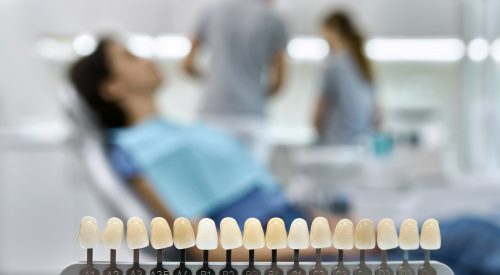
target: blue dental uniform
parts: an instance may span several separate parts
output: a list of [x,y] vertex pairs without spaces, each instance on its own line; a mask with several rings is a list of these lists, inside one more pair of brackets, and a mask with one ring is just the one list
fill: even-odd
[[279,216],[288,221],[301,215],[288,203],[280,187],[268,172],[251,157],[243,145],[228,135],[201,124],[190,126],[182,126],[160,118],[152,118],[132,127],[115,129],[111,133],[111,142],[114,148],[110,153],[111,162],[122,177],[127,180],[139,175],[145,178],[152,186],[158,196],[166,203],[173,215],[191,218],[209,216],[219,220],[226,216],[232,216],[241,224],[247,217],[256,217],[263,221],[273,216]]

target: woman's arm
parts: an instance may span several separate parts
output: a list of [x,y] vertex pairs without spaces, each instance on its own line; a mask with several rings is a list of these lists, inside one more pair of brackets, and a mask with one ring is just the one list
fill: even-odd
[[191,44],[192,44],[190,52],[184,60],[182,66],[184,71],[189,75],[196,78],[201,77],[201,73],[196,65],[195,59],[201,45],[201,40],[197,37],[193,37],[191,40]]
[[275,55],[271,63],[271,71],[270,69],[271,78],[267,94],[267,96],[271,97],[276,96],[279,92],[283,84],[284,80],[284,76],[286,72],[286,56],[284,50],[279,50]]
[[324,124],[326,108],[326,102],[323,96],[321,96],[316,106],[314,114],[314,119],[313,123],[318,135],[321,135],[324,129]]
[[154,211],[156,215],[160,216],[166,219],[170,225],[173,225],[174,217],[167,208],[161,199],[157,196],[155,192],[151,186],[146,180],[139,176],[132,178],[132,186],[134,190],[149,208]]
[[[171,226],[173,226],[174,218],[160,198],[156,195],[154,190],[146,180],[139,176],[132,179],[132,185],[134,190],[146,204],[151,209],[158,215],[165,218]],[[255,250],[255,261],[270,261],[271,251],[266,248]],[[246,261],[248,258],[248,251],[242,247],[237,249],[233,250],[233,261]],[[219,246],[218,248],[210,252],[210,261],[225,261],[225,251]],[[293,261],[293,250],[288,248],[279,250],[278,257],[278,261]],[[201,261],[203,253],[204,252],[194,247],[189,249],[188,248],[189,260],[192,261]],[[300,251],[304,258],[313,258],[315,253],[315,249],[311,248]],[[323,256],[331,258],[336,254],[336,250],[332,247],[323,249]],[[320,214],[330,220],[331,225],[336,224],[338,217],[319,212],[315,212],[315,214]],[[195,233],[197,229],[197,224],[192,221]],[[352,250],[346,253],[353,254],[356,252]]]

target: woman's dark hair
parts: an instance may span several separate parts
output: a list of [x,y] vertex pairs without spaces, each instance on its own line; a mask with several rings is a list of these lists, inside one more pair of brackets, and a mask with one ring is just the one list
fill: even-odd
[[125,112],[122,107],[115,102],[108,100],[103,96],[102,89],[104,82],[110,78],[112,73],[108,61],[106,49],[111,40],[107,39],[101,39],[98,44],[95,51],[91,54],[80,59],[73,64],[70,70],[69,76],[71,81],[80,95],[93,112],[98,123],[101,128],[106,129],[126,126],[127,121]]
[[363,50],[364,38],[363,36],[353,23],[350,18],[346,13],[342,12],[333,12],[324,19],[323,25],[327,28],[336,32],[348,43],[348,46],[355,59],[362,74],[367,81],[373,82],[373,74],[372,69],[370,63]]

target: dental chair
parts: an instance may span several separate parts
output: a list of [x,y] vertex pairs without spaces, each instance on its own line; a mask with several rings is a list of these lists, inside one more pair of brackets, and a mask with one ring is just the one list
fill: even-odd
[[[108,160],[103,143],[103,138],[97,127],[92,119],[92,115],[90,111],[83,103],[74,89],[70,87],[66,87],[58,93],[58,98],[63,108],[65,114],[69,122],[73,129],[73,134],[70,142],[79,163],[88,179],[87,181],[89,188],[106,210],[108,210],[110,215],[120,218],[126,223],[127,219],[134,216],[141,217],[147,225],[154,215],[142,202],[129,186],[129,184],[123,182],[113,169]],[[164,256],[170,260],[178,257],[173,249],[168,249]],[[153,255],[153,249],[148,250]]]

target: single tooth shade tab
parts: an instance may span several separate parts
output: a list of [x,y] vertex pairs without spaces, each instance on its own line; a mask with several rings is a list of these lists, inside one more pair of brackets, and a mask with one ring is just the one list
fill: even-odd
[[332,233],[327,219],[323,217],[318,217],[313,220],[311,225],[310,238],[310,243],[312,247],[317,249],[330,247],[332,244]]
[[349,250],[353,248],[354,244],[354,229],[352,221],[348,219],[341,219],[337,224],[334,231],[333,236],[333,245],[336,249],[343,250]]
[[420,247],[425,250],[435,250],[440,249],[441,245],[441,239],[439,223],[436,219],[427,219],[422,226],[421,234],[420,239]]
[[283,249],[287,247],[287,234],[284,222],[281,218],[276,218],[276,217],[269,220],[267,225],[265,238],[266,242],[266,247],[269,249]]
[[81,219],[80,224],[80,229],[78,237],[79,243],[82,249],[92,249],[98,246],[100,238],[99,226],[97,221],[94,217],[86,216]]
[[288,246],[292,249],[307,249],[309,246],[309,232],[307,223],[304,219],[298,218],[292,222],[288,235]]
[[172,232],[170,227],[168,223],[164,218],[160,217],[155,217],[151,222],[151,239],[150,237],[152,247],[157,250],[162,249],[173,246],[173,241]]
[[378,247],[382,250],[386,250],[393,249],[398,247],[398,236],[396,228],[393,220],[391,219],[385,218],[387,219],[383,219],[378,223],[377,232],[377,243]]
[[234,249],[243,246],[242,234],[240,229],[235,219],[227,217],[222,219],[220,225],[220,244],[223,249],[228,250]]
[[401,223],[398,243],[399,241],[399,247],[403,250],[415,250],[419,248],[419,234],[417,221],[413,219],[406,219]]
[[133,217],[128,220],[127,225],[127,244],[130,249],[139,249],[147,247],[149,244],[148,232],[144,223],[139,217]]
[[121,246],[121,244],[124,238],[124,223],[119,219],[115,217],[111,217],[107,222],[104,230],[102,236],[101,242],[104,247],[110,249],[118,250]]
[[356,227],[354,239],[355,247],[360,250],[370,250],[375,248],[376,242],[375,230],[374,225],[372,220],[368,219],[363,219],[358,222]]
[[246,220],[244,225],[243,240],[244,247],[248,250],[257,249],[262,249],[265,245],[265,237],[263,229],[261,224],[259,220],[255,218],[250,218]]
[[218,238],[217,231],[215,223],[212,219],[207,218],[203,218],[198,224],[196,240],[196,245],[198,249],[203,250],[212,250],[217,248],[218,242]]
[[184,249],[192,247],[195,245],[195,237],[194,230],[189,220],[183,217],[178,217],[174,222],[173,230],[173,234],[174,244],[177,249]]

